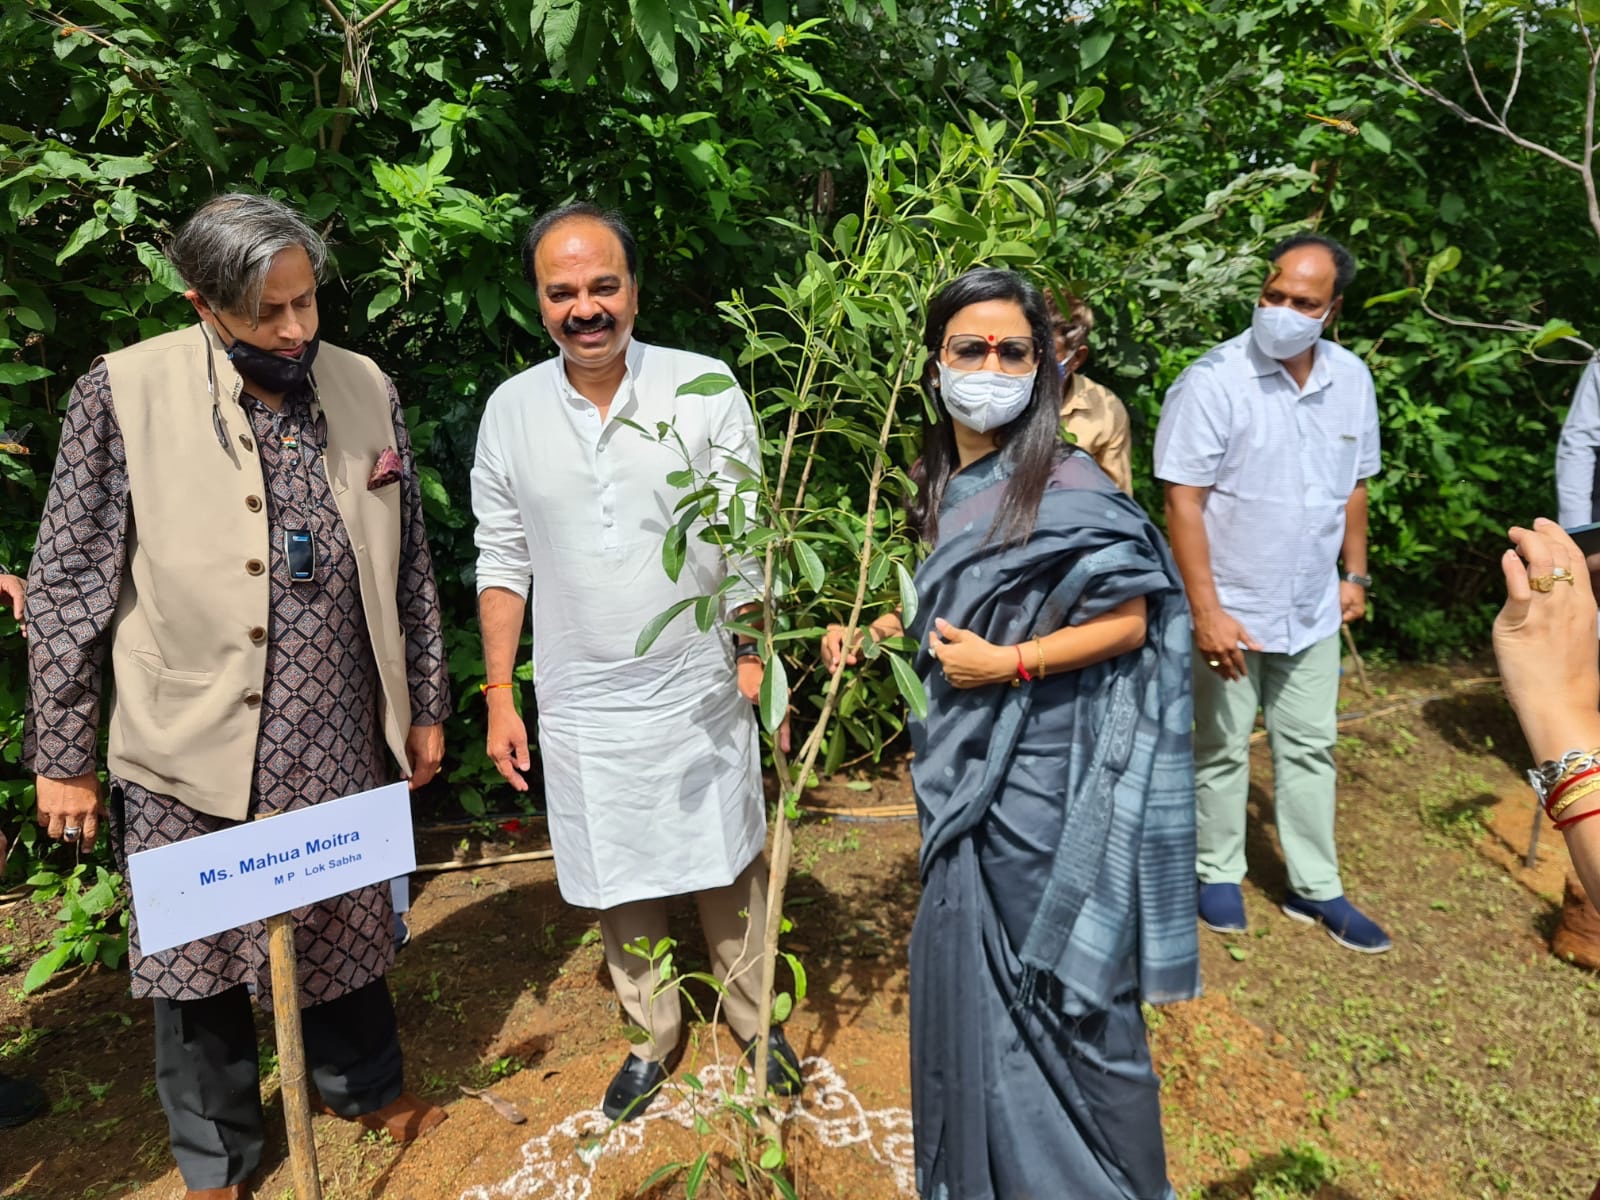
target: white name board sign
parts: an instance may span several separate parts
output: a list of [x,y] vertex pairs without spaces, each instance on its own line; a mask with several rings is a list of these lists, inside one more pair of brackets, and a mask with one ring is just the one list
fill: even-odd
[[128,865],[141,951],[146,955],[412,872],[415,867],[408,786],[402,782],[130,855]]

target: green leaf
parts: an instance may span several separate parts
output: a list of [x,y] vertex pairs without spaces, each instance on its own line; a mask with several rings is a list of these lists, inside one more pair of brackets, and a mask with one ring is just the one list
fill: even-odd
[[701,633],[709,632],[715,622],[719,610],[718,597],[715,593],[698,597],[695,602],[695,619],[697,627]]
[[676,1162],[672,1162],[659,1167],[647,1177],[635,1192],[636,1197],[642,1196],[651,1191],[654,1186],[682,1170],[683,1164]]
[[[771,1142],[763,1150],[759,1160],[760,1167],[767,1171],[772,1171],[781,1167],[786,1159],[782,1147],[775,1142]],[[774,1010],[774,1019],[782,1020],[776,1016],[776,1004]]]
[[629,8],[633,16],[636,30],[663,86],[669,92],[675,90],[678,80],[676,32],[667,0],[629,0]]
[[95,170],[100,177],[107,180],[119,180],[149,173],[155,169],[154,165],[143,157],[129,157],[107,156],[96,163]]
[[775,733],[787,715],[789,700],[789,686],[785,665],[781,655],[774,653],[762,660],[765,668],[759,695],[759,714],[763,728],[770,734]]
[[1363,305],[1364,310],[1380,304],[1391,303],[1407,298],[1418,293],[1418,289],[1414,287],[1408,287],[1368,298]]
[[1549,320],[1534,336],[1529,349],[1537,350],[1563,339],[1578,336],[1579,331],[1567,321],[1558,318]]
[[913,577],[902,562],[896,560],[895,565],[899,591],[902,626],[909,626],[915,619],[918,609],[919,599]]
[[789,993],[785,992],[775,996],[773,1000],[771,1014],[773,1021],[779,1023],[787,1020],[793,1008],[793,1002]]
[[803,541],[796,540],[793,544],[799,570],[813,591],[820,592],[826,580],[825,568],[820,558],[812,548]]
[[366,314],[367,320],[371,321],[397,304],[402,297],[402,289],[397,285],[391,284],[377,293],[368,304]]
[[1362,122],[1359,127],[1359,137],[1379,153],[1386,155],[1390,153],[1392,148],[1390,138],[1377,126],[1369,122]]
[[1427,264],[1423,293],[1424,297],[1431,292],[1439,276],[1455,270],[1461,262],[1462,254],[1458,246],[1450,245],[1433,256]]
[[889,658],[894,679],[898,690],[912,712],[920,719],[925,719],[928,711],[928,704],[926,692],[921,681],[910,664],[899,654],[887,650],[883,653]]
[[696,597],[678,601],[662,613],[658,614],[647,623],[636,641],[635,656],[642,656],[647,652],[668,624],[680,614],[696,603]]
[[16,362],[0,362],[0,385],[17,385],[51,377],[55,374],[52,370],[38,365]]
[[687,1172],[685,1179],[685,1200],[693,1200],[698,1193],[708,1167],[710,1155],[710,1151],[703,1151],[696,1159]]
[[58,969],[65,964],[72,954],[75,947],[74,943],[69,942],[54,947],[47,953],[32,964],[23,981],[23,991],[30,993],[43,986]]
[[98,215],[83,222],[76,228],[55,260],[56,264],[60,265],[106,234],[109,229],[107,222]]
[[798,958],[792,953],[784,952],[783,956],[791,970],[794,982],[794,994],[797,1001],[804,1000],[808,989],[808,978],[804,967]]
[[1079,45],[1080,68],[1085,71],[1089,71],[1102,61],[1109,51],[1116,37],[1114,30],[1103,30],[1088,34]]
[[675,392],[676,396],[696,395],[705,396],[718,395],[736,386],[736,381],[726,373],[708,372],[679,386]]

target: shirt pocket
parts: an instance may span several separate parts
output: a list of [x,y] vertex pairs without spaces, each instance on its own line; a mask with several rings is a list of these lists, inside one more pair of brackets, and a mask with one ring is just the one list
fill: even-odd
[[1306,456],[1310,460],[1305,465],[1307,481],[1318,498],[1342,505],[1348,500],[1355,487],[1360,443],[1356,433],[1335,433],[1324,440]]

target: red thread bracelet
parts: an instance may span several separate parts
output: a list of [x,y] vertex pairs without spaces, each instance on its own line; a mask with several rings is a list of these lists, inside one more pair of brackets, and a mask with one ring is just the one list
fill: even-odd
[[1033,682],[1033,677],[1026,668],[1023,656],[1022,647],[1020,644],[1015,647],[1017,654],[1017,673],[1020,678],[1029,682]]
[[1562,780],[1553,788],[1545,800],[1544,806],[1547,816],[1553,813],[1561,797],[1571,786],[1583,780],[1600,776],[1600,765],[1595,765]]
[[507,689],[512,688],[516,685],[511,682],[504,682],[502,683],[484,683],[479,685],[481,694],[486,695],[489,690],[498,689]]
[[1557,821],[1553,827],[1560,832],[1589,818],[1600,815],[1600,806],[1586,811],[1576,816]]

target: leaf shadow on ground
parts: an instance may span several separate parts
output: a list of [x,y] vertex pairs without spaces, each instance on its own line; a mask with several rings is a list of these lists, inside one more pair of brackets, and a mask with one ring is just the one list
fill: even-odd
[[1422,718],[1438,736],[1453,748],[1478,756],[1489,755],[1499,759],[1520,775],[1531,765],[1526,747],[1517,732],[1515,720],[1509,706],[1500,690],[1458,692],[1426,701],[1421,707]]

